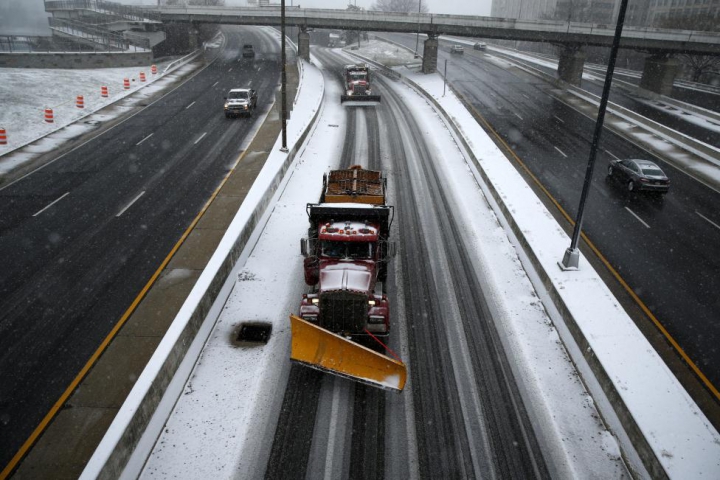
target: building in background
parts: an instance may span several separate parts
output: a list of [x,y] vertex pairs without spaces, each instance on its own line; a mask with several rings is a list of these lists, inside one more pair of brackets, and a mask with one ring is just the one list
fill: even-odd
[[[495,17],[523,19],[528,20],[546,19],[603,24],[614,24],[618,14],[621,0],[493,0],[491,15]],[[698,17],[705,21],[709,18],[715,18],[720,24],[720,0],[633,0],[628,3],[625,21],[626,25],[643,26],[656,26],[678,18]]]

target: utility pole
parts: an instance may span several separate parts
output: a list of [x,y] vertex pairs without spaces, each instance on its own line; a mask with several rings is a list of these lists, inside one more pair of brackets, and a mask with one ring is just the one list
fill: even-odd
[[605,114],[610,92],[614,69],[620,42],[628,0],[621,0],[619,13],[607,71],[591,146],[590,154],[576,219],[570,247],[566,250],[560,266],[563,270],[577,270],[579,265],[579,250],[577,246],[581,235],[585,206],[592,179],[596,156],[602,132]]
[[286,126],[287,120],[286,97],[286,69],[285,24],[285,0],[281,0],[281,61],[282,65],[281,74],[281,106],[282,128],[282,144],[281,151],[286,152],[288,151],[287,144],[287,137]]

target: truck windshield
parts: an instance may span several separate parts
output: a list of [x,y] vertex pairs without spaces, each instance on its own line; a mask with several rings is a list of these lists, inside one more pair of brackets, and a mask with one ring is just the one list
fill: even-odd
[[228,96],[228,98],[233,99],[247,99],[248,97],[248,92],[243,91],[241,92],[230,92]]
[[362,81],[366,79],[366,77],[365,73],[350,73],[349,76],[351,81]]
[[335,258],[368,259],[372,258],[372,244],[365,242],[349,242],[327,241],[322,241],[322,255],[326,257]]

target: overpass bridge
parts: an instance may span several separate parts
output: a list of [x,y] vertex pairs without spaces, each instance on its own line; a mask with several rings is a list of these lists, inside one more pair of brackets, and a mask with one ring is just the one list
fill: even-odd
[[[527,20],[472,16],[315,9],[305,9],[290,7],[285,12],[286,25],[298,27],[300,31],[298,41],[300,55],[309,59],[309,29],[333,29],[388,32],[425,33],[428,37],[424,44],[423,73],[433,73],[437,67],[438,35],[553,43],[563,47],[558,68],[559,78],[573,84],[580,84],[585,57],[583,46],[611,47],[616,25],[589,24],[574,22]],[[624,27],[620,47],[648,53],[641,83],[643,88],[662,94],[668,94],[681,65],[672,54],[720,55],[720,33],[699,31],[661,29],[629,26]],[[281,22],[280,7],[245,8],[239,7],[164,6],[150,9],[162,22],[278,26]]]

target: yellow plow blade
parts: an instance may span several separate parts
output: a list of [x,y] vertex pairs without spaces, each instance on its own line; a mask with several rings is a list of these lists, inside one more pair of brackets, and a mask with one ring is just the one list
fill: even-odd
[[292,334],[291,360],[319,370],[355,380],[380,388],[402,391],[407,379],[407,372],[405,364],[394,360],[372,350],[312,324],[294,315],[290,315]]

